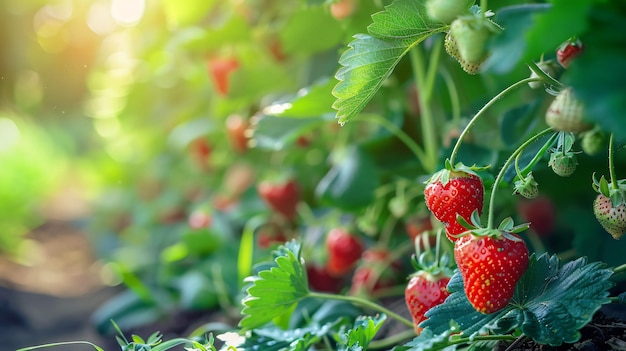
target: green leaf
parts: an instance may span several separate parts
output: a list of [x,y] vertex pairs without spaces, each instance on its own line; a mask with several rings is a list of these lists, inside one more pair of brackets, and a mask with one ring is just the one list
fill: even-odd
[[274,267],[260,271],[254,276],[247,278],[253,284],[246,289],[247,296],[242,300],[243,306],[242,313],[245,317],[240,321],[239,326],[245,329],[252,329],[261,326],[284,313],[309,294],[307,278],[300,254],[300,244],[294,241],[278,247],[275,253]]
[[336,151],[331,155],[333,166],[323,178],[319,182],[315,190],[315,195],[325,203],[346,210],[354,210],[369,205],[374,198],[374,190],[378,187],[379,181],[376,166],[370,156],[358,146],[352,145],[345,149]]
[[507,73],[513,69],[525,56],[525,51],[527,47],[527,39],[525,34],[533,24],[533,18],[538,14],[545,12],[550,8],[550,4],[525,4],[523,5],[516,5],[503,8],[497,11],[494,21],[506,29],[498,35],[494,37],[490,44],[490,55],[481,68],[483,72]]
[[342,67],[337,72],[336,77],[339,81],[333,90],[333,94],[337,99],[333,105],[337,112],[336,116],[340,123],[344,123],[356,115],[366,106],[401,59],[409,50],[431,35],[444,31],[446,27],[429,21],[426,15],[423,0],[395,0],[392,4],[386,7],[384,11],[372,15],[373,22],[368,28],[369,34],[356,34],[352,42],[348,44],[348,48],[342,55],[339,62]]
[[328,117],[325,117],[289,118],[269,116],[264,115],[259,119],[255,129],[253,137],[256,142],[256,147],[277,150],[281,150],[287,145],[293,142],[301,135],[307,131],[317,128],[321,124],[328,120]]
[[190,270],[182,275],[175,283],[176,286],[180,294],[180,303],[182,308],[189,310],[194,310],[207,309],[216,306],[218,302],[218,298],[216,293],[216,289],[209,278],[206,273],[198,270]]
[[314,6],[310,7],[303,7],[296,12],[290,15],[287,22],[282,29],[280,35],[284,50],[286,54],[308,55],[324,51],[333,48],[341,42],[343,35],[340,22],[335,20],[325,8],[321,6]]
[[265,108],[263,112],[267,115],[281,117],[299,117],[297,118],[318,116],[334,112],[331,107],[334,100],[332,90],[335,84],[335,80],[325,79],[309,87],[301,89],[293,99],[287,102],[283,101],[277,102]]
[[525,37],[528,47],[526,51],[525,60],[530,60],[537,59],[542,53],[551,53],[555,52],[559,45],[571,37],[577,36],[588,28],[588,15],[591,8],[592,4],[604,0],[551,0],[552,7],[546,12],[539,14],[534,17],[534,24],[531,29],[527,32]]
[[607,69],[607,67],[626,67],[626,57],[623,50],[626,45],[626,38],[623,34],[626,30],[623,6],[620,2],[608,1],[601,6],[596,6],[587,14],[590,19],[590,25],[587,31],[579,35],[584,44],[584,51],[571,63],[561,80],[573,87],[576,97],[580,99],[585,106],[585,117],[588,121],[599,124],[605,131],[612,132],[619,142],[626,142],[626,118],[622,118],[626,113],[626,84],[626,71],[622,69]]
[[585,257],[561,265],[557,257],[545,255],[536,258],[534,254],[530,260],[529,267],[518,283],[513,298],[505,308],[493,314],[484,315],[474,310],[463,291],[463,282],[458,270],[447,286],[451,294],[442,305],[437,306],[426,313],[428,319],[420,325],[436,334],[446,333],[452,320],[457,323],[464,335],[470,337],[491,330],[497,333],[506,333],[516,328],[520,328],[523,334],[531,338],[538,343],[556,346],[577,341],[580,336],[578,330],[588,323],[594,314],[602,305],[610,302],[608,289],[613,285],[609,279],[613,272],[603,267],[601,263],[588,263]]
[[349,330],[346,334],[342,335],[343,342],[344,344],[338,349],[339,351],[367,349],[367,347],[379,330],[386,319],[386,315],[382,314],[375,317],[365,316],[359,316],[356,320],[353,328]]
[[394,348],[393,351],[418,351],[441,350],[446,349],[446,347],[451,347],[450,351],[451,350],[455,350],[454,346],[449,346],[449,338],[452,333],[452,328],[450,328],[441,334],[435,335],[432,331],[428,329],[424,329],[418,336],[411,341],[404,345]]

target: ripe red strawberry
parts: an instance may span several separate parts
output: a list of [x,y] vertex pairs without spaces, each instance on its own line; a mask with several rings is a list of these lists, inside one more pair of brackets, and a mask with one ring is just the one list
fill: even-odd
[[416,214],[409,217],[405,220],[405,229],[412,241],[423,233],[433,229],[431,218],[426,212],[422,214]]
[[456,241],[455,235],[459,235],[467,230],[457,222],[456,218],[457,214],[464,218],[470,224],[471,213],[477,210],[479,214],[482,212],[484,197],[484,188],[481,178],[474,174],[463,171],[452,171],[445,169],[434,174],[429,180],[425,188],[424,193],[426,204],[428,208],[438,220],[445,224],[447,237],[451,240]]
[[268,181],[264,181],[258,184],[257,189],[260,196],[270,208],[283,215],[289,220],[295,220],[297,213],[296,207],[300,200],[300,193],[298,185],[294,180],[289,180],[281,183],[273,183]]
[[211,76],[214,82],[216,91],[222,96],[228,95],[230,86],[229,78],[233,71],[239,68],[239,63],[237,59],[233,58],[215,58],[208,61],[208,68]]
[[599,193],[594,201],[593,206],[594,215],[605,230],[616,240],[620,239],[626,231],[626,180],[619,180],[614,187],[612,183],[608,183],[603,176],[598,182],[594,175],[593,184],[593,188]]
[[516,284],[527,268],[529,260],[528,250],[523,240],[517,234],[496,230],[490,230],[484,235],[477,235],[472,232],[458,239],[455,243],[454,256],[464,282],[464,289],[469,301],[478,312],[485,314],[493,313],[503,308],[508,304],[514,293]]
[[306,267],[308,284],[312,290],[323,292],[338,293],[341,289],[343,281],[341,278],[335,277],[331,275],[326,267],[322,267],[315,265],[311,265],[307,264]]
[[558,131],[571,132],[577,133],[589,130],[594,126],[586,121],[585,120],[585,112],[584,105],[575,97],[571,88],[566,88],[559,92],[546,111],[545,120],[548,125]]
[[256,235],[257,237],[257,245],[261,248],[266,249],[274,245],[280,244],[284,243],[287,239],[285,235],[284,230],[276,223],[272,222],[268,222],[257,229]]
[[551,199],[545,196],[539,196],[531,200],[522,200],[517,203],[517,210],[520,216],[524,221],[529,222],[530,228],[536,232],[539,236],[546,237],[552,232],[556,223],[556,216],[557,212],[554,204]]
[[194,162],[199,168],[203,170],[207,170],[210,166],[209,161],[209,157],[211,153],[212,149],[207,140],[206,137],[200,137],[192,141],[189,146],[192,158]]
[[350,272],[361,256],[365,246],[359,238],[343,228],[334,228],[327,233],[326,246],[328,254],[327,269],[329,274],[333,276],[342,276]]
[[573,59],[577,56],[583,51],[584,47],[580,40],[575,39],[573,40],[569,40],[564,43],[560,45],[556,52],[557,60],[564,68],[567,68]]
[[207,228],[211,226],[212,222],[212,218],[210,213],[206,210],[201,209],[197,209],[190,214],[188,218],[188,224],[190,228],[195,229]]
[[405,302],[412,316],[415,332],[419,335],[423,329],[417,326],[426,319],[424,315],[430,309],[444,302],[449,295],[447,285],[450,279],[448,276],[442,274],[434,275],[426,271],[417,271],[410,279],[405,289]]
[[248,142],[250,138],[248,130],[250,128],[250,124],[248,120],[244,119],[241,115],[234,114],[227,117],[225,123],[228,139],[233,150],[239,153],[245,153],[248,149]]
[[458,16],[468,13],[471,6],[474,2],[474,0],[427,0],[425,5],[428,16],[431,20],[449,24]]
[[350,295],[370,294],[384,288],[393,286],[396,282],[396,278],[400,267],[399,262],[390,262],[391,258],[391,254],[388,250],[380,248],[372,248],[364,251],[361,257],[361,261],[355,271],[352,277],[352,284],[350,290]]

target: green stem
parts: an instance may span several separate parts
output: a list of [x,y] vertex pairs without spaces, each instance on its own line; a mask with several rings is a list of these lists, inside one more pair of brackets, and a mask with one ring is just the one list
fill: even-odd
[[369,115],[361,115],[354,118],[353,120],[357,120],[374,122],[386,129],[396,137],[402,142],[413,152],[420,162],[425,166],[429,164],[429,157],[415,141],[403,131],[391,122],[384,118],[374,114]]
[[412,68],[414,73],[420,111],[420,119],[422,136],[424,144],[424,149],[426,156],[426,160],[420,160],[427,171],[434,173],[438,157],[437,132],[430,104],[430,100],[432,95],[435,69],[433,67],[439,60],[440,47],[433,50],[431,57],[431,66],[427,74],[425,67],[425,63],[420,46],[417,46],[409,51]]
[[608,157],[609,163],[609,172],[611,183],[611,185],[612,189],[616,190],[619,188],[617,183],[614,165],[613,150],[614,145],[613,138],[613,133],[611,133],[609,139]]
[[626,264],[624,264],[614,268],[613,269],[614,274],[626,272]]
[[488,10],[488,0],[481,0],[480,3],[481,13],[484,15]]
[[374,340],[368,345],[368,349],[387,349],[397,345],[403,342],[411,339],[416,336],[414,329],[409,329],[411,330],[406,330],[392,335],[386,338],[378,340]]
[[448,70],[442,69],[440,72],[448,91],[450,96],[450,100],[452,117],[452,121],[453,125],[459,125],[461,115],[460,100],[458,91],[457,87]]
[[507,169],[511,163],[516,157],[519,153],[523,151],[527,146],[541,137],[550,133],[553,132],[552,128],[548,128],[530,138],[517,148],[510,156],[502,167],[495,180],[492,189],[489,205],[488,221],[487,228],[489,229],[493,229],[493,224],[495,205],[495,200],[498,187],[502,180]]
[[544,72],[535,62],[531,61],[530,61],[526,63],[531,70],[531,71],[535,73],[541,80],[551,85],[560,87],[564,87],[564,85],[560,82]]
[[380,312],[385,314],[393,318],[411,328],[414,328],[413,322],[394,312],[390,310],[385,307],[365,299],[359,297],[333,294],[317,292],[309,292],[309,297],[315,298],[336,300],[349,302],[358,305],[364,306]]
[[90,346],[99,351],[103,351],[104,350],[100,347],[90,342],[84,341],[70,341],[68,342],[59,342],[40,345],[29,347],[19,349],[16,351],[28,351],[37,349],[55,347],[59,346],[76,345],[86,345]]
[[521,174],[524,176],[529,172],[532,170],[532,169],[536,164],[544,155],[549,148],[553,145],[554,141],[554,140],[558,134],[554,134],[544,145],[537,153],[529,163],[521,170]]
[[460,135],[454,147],[450,157],[450,164],[454,166],[455,162],[454,162],[464,138],[467,134],[470,129],[474,124],[479,117],[483,115],[486,110],[493,105],[496,101],[500,99],[516,88],[529,82],[536,81],[540,80],[540,78],[534,77],[529,77],[517,82],[510,86],[505,89],[494,97],[483,106],[474,116],[469,122]]

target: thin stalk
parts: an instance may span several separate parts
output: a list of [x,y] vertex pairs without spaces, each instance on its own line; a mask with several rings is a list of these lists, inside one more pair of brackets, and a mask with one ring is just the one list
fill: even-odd
[[452,119],[453,125],[458,125],[460,120],[461,114],[460,100],[458,91],[455,83],[450,74],[448,70],[442,69],[440,72],[449,93],[451,107]]
[[614,159],[613,155],[614,153],[613,149],[614,145],[613,140],[613,133],[611,133],[609,139],[608,157],[609,165],[609,172],[611,183],[611,185],[612,189],[616,190],[619,188],[618,185],[615,172],[614,163]]
[[375,303],[365,299],[354,296],[339,295],[326,293],[316,292],[309,292],[308,296],[313,298],[328,299],[344,301],[370,308],[385,314],[392,318],[393,318],[411,328],[414,328],[413,322],[381,305]]
[[488,11],[488,0],[481,0],[480,3],[481,13],[484,14]]
[[541,78],[541,80],[551,85],[560,87],[564,87],[564,85],[560,82],[544,72],[535,62],[531,61],[530,61],[526,63],[531,70],[531,71],[535,73],[537,76]]
[[541,137],[550,133],[553,132],[552,128],[548,128],[530,138],[517,148],[510,156],[502,167],[495,180],[492,189],[489,205],[488,221],[487,228],[489,229],[493,229],[494,214],[495,206],[495,200],[498,187],[502,180],[507,169],[519,153],[523,151],[527,146]]
[[386,338],[378,340],[374,340],[368,345],[368,349],[387,349],[397,345],[404,341],[410,340],[416,336],[414,329],[409,329],[411,330],[406,330],[392,335]]
[[[432,73],[427,75],[425,68],[425,62],[420,47],[416,46],[409,52],[416,83],[416,88],[418,95],[418,99],[420,110],[421,131],[424,144],[424,150],[426,155],[425,160],[420,160],[427,171],[433,172],[436,166],[438,147],[436,136],[437,132],[430,104],[430,100],[432,93],[434,78]],[[431,62],[434,66],[438,61],[438,57],[435,57],[436,60]],[[438,55],[441,49],[432,51]],[[429,73],[435,70],[431,67]]]
[[613,269],[614,274],[616,274],[626,272],[626,264],[624,264],[614,268]]
[[368,119],[363,115],[355,117],[354,120],[368,121],[376,123],[386,129],[401,141],[413,152],[420,162],[424,165],[428,165],[430,161],[429,162],[429,157],[419,145],[409,136],[403,131],[391,122],[386,119],[374,114],[370,114],[372,115],[367,115]]
[[450,164],[454,165],[454,162],[464,138],[467,134],[478,118],[483,115],[486,110],[492,106],[495,102],[503,97],[516,88],[529,82],[542,80],[540,78],[534,77],[530,77],[521,80],[508,87],[494,97],[483,106],[474,116],[469,122],[460,135],[454,147],[450,157]]

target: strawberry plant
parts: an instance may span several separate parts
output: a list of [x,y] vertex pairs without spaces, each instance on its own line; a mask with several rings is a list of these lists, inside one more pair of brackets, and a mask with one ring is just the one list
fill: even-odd
[[[624,271],[623,244],[626,186],[617,174],[624,163],[626,77],[620,68],[624,62],[624,31],[626,10],[620,2],[550,0],[546,2],[414,0],[199,1],[168,1],[146,7],[146,23],[167,23],[140,31],[132,28],[106,46],[108,56],[93,74],[87,106],[102,137],[103,148],[131,167],[114,169],[90,227],[101,256],[127,289],[97,310],[92,320],[102,333],[154,323],[179,311],[218,310],[228,326],[203,325],[191,337],[215,332],[222,345],[188,339],[164,342],[158,337],[122,339],[125,349],[163,350],[175,344],[202,350],[394,350],[513,349],[523,341],[557,348],[580,341],[583,329],[607,308],[623,302]],[[120,37],[135,44],[128,60],[113,52]],[[119,61],[128,64],[128,77],[109,87],[101,77],[120,77]]]

